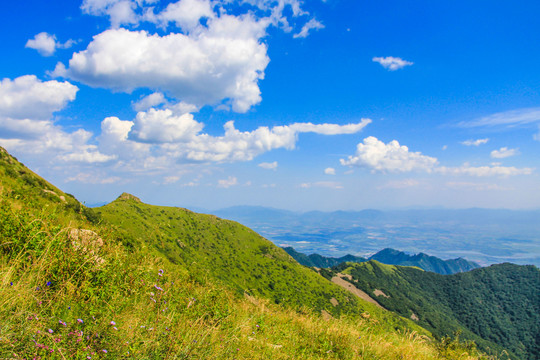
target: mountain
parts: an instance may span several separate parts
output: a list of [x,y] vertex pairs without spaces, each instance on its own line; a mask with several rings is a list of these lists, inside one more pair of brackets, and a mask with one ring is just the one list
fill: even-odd
[[364,263],[345,263],[331,269],[331,277],[338,273],[346,274],[345,278],[357,288],[371,295],[383,307],[413,319],[440,338],[461,330],[463,338],[473,340],[485,351],[494,351],[499,354],[505,349],[511,350],[511,359],[540,359],[540,277],[540,270],[534,266],[524,266],[505,263],[452,275],[442,275],[414,268],[381,264],[377,261],[371,260]]
[[302,265],[309,267],[328,268],[338,265],[345,262],[363,262],[368,260],[362,257],[358,257],[350,254],[339,258],[327,257],[317,254],[313,254],[307,255],[300,253],[296,251],[291,247],[284,247],[283,249],[299,263]]
[[403,252],[389,248],[386,248],[368,258],[371,260],[376,260],[384,264],[407,266],[413,266],[418,267],[426,271],[429,271],[445,275],[468,271],[481,267],[477,263],[461,258],[447,260],[443,260],[436,257],[421,253],[413,255],[408,255]]
[[[386,248],[370,257],[369,260],[376,260],[385,264],[417,267],[425,270],[445,275],[468,271],[481,267],[477,264],[462,258],[447,260],[442,260],[436,257],[420,253],[416,255],[408,255],[403,252],[388,248]],[[329,268],[347,262],[364,262],[369,259],[355,256],[349,254],[339,258],[327,257],[317,254],[306,255],[298,252],[291,247],[282,248],[297,261],[301,264],[308,267]]]

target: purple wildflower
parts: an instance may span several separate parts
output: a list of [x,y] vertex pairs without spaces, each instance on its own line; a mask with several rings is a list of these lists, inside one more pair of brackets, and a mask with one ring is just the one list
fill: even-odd
[[47,286],[51,286],[52,283],[50,281],[46,283]]
[[52,329],[48,329],[48,332],[52,334],[54,331]]
[[85,323],[84,322],[82,319],[77,319],[77,322],[81,323]]
[[112,322],[111,320],[110,325],[114,325],[113,326],[117,324],[113,321]]
[[107,350],[105,349],[102,350],[103,353],[107,353]]

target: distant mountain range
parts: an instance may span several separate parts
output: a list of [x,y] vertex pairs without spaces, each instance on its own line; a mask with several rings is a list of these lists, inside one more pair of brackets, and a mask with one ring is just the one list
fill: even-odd
[[220,217],[237,221],[253,229],[276,244],[283,247],[290,246],[300,252],[308,254],[317,253],[326,256],[338,257],[344,254],[354,254],[365,257],[385,248],[399,249],[408,253],[426,253],[444,259],[463,257],[482,265],[506,262],[540,265],[540,210],[475,209],[435,209],[377,210],[369,209],[358,211],[336,211],[330,212],[312,211],[304,213],[256,206],[236,206],[229,208],[210,212]]
[[359,263],[371,260],[376,260],[384,264],[417,267],[427,271],[445,275],[468,271],[481,267],[477,263],[461,258],[445,260],[422,253],[414,255],[409,255],[404,252],[388,248],[382,250],[368,258],[365,258],[352,255],[347,255],[337,258],[331,257],[327,257],[317,254],[306,255],[298,252],[291,247],[283,247],[285,251],[301,264],[309,267],[328,268],[336,266],[346,262],[355,262]]

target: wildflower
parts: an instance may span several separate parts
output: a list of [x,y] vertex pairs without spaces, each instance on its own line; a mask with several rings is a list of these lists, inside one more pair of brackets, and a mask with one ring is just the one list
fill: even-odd
[[47,286],[51,286],[52,283],[50,281],[46,283]]
[[154,285],[155,288],[160,291],[162,291],[164,290],[160,287],[156,285]]
[[117,327],[113,327],[113,329],[117,331],[118,330]]
[[105,349],[102,350],[103,353],[107,353],[107,350]]
[[13,282],[10,282],[10,285],[13,286]]
[[59,323],[65,326],[67,326],[67,324],[61,320],[59,320]]
[[112,322],[111,320],[110,325],[114,325],[113,326],[117,324],[113,321]]
[[84,322],[83,320],[78,318],[77,321],[77,322],[81,323],[85,323]]
[[54,331],[52,329],[48,329],[48,332],[52,334]]

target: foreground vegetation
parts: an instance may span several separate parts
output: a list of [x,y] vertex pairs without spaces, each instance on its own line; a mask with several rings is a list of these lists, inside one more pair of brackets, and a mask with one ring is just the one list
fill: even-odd
[[[267,296],[263,293],[239,293],[238,283],[226,284],[227,277],[216,277],[213,269],[201,266],[195,271],[182,261],[175,261],[154,248],[153,239],[148,244],[131,236],[129,230],[100,220],[99,215],[81,205],[73,198],[31,173],[4,151],[0,151],[0,317],[0,357],[48,359],[97,359],[101,358],[170,359],[471,359],[487,358],[476,350],[474,344],[451,339],[435,342],[420,328],[415,332],[396,316],[370,310],[369,305],[358,304],[358,311],[345,312],[345,307],[339,314],[321,316],[318,300],[308,304],[276,302],[277,297]],[[273,255],[276,250],[271,247],[268,252]]]

